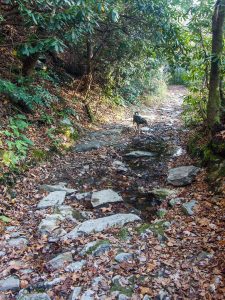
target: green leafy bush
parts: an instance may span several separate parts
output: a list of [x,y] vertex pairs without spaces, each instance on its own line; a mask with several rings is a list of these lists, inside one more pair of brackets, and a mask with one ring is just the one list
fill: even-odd
[[[23,115],[19,114],[13,118],[9,118],[9,124],[7,130],[5,130],[1,131],[1,136],[4,141],[5,147],[6,145],[6,150],[3,150],[1,154],[1,164],[11,168],[15,168],[20,162],[25,160],[29,147],[33,145],[33,142],[24,135],[24,131],[29,127],[29,124],[26,117]],[[3,145],[3,140],[2,143]]]
[[59,99],[54,95],[53,95],[47,90],[43,87],[38,85],[26,85],[18,86],[10,81],[2,79],[0,79],[0,93],[2,93],[8,96],[13,102],[20,103],[22,102],[26,104],[30,109],[34,109],[34,106],[37,105],[45,106],[49,107],[50,105],[53,101],[57,101]]

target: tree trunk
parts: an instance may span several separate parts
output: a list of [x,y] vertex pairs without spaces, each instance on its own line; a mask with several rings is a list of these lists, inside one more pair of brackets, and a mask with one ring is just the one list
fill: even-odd
[[220,110],[221,106],[220,85],[220,79],[221,73],[220,69],[221,65],[221,59],[223,48],[223,36],[225,12],[225,0],[217,0],[215,6],[214,12],[212,20],[212,45],[211,68],[210,74],[209,91],[209,95],[207,109],[207,118],[210,129],[213,129],[214,125],[220,124]]
[[85,110],[90,121],[91,122],[95,121],[94,120],[94,117],[91,110],[90,106],[88,102],[88,96],[91,88],[92,78],[92,65],[93,51],[93,47],[91,39],[91,38],[89,35],[87,42],[87,72],[85,82],[85,90],[86,96],[85,94],[84,104]]
[[39,57],[40,53],[35,53],[29,56],[24,57],[23,60],[22,75],[26,77],[27,77],[32,75],[36,64]]

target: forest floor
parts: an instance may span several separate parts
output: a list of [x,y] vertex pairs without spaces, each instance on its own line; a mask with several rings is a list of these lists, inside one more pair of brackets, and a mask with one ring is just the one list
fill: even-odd
[[[164,102],[154,108],[148,107],[136,108],[148,122],[139,135],[133,130],[131,113],[121,122],[113,122],[104,125],[94,131],[88,131],[65,157],[55,156],[49,161],[34,167],[18,178],[10,196],[6,188],[2,186],[1,190],[8,202],[4,212],[11,220],[9,224],[1,223],[0,252],[0,299],[38,300],[84,299],[156,299],[162,300],[175,299],[224,299],[225,290],[224,279],[224,249],[225,243],[223,226],[224,202],[220,196],[213,193],[207,183],[207,175],[204,169],[200,169],[196,177],[191,175],[190,184],[183,186],[181,177],[176,185],[167,183],[168,172],[173,168],[183,166],[198,166],[198,162],[188,156],[186,149],[189,132],[183,125],[181,118],[183,97],[186,92],[184,88],[173,86],[169,90]],[[94,192],[108,190],[102,197]],[[103,203],[99,206],[95,203],[98,196]],[[48,200],[41,201],[46,195]]]

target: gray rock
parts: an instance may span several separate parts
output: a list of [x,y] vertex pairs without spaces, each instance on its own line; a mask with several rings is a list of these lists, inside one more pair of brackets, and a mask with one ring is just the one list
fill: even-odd
[[69,299],[70,300],[77,300],[81,292],[82,288],[80,287],[75,287],[73,290],[73,291],[70,296]]
[[51,300],[49,296],[45,293],[39,293],[25,294],[23,291],[21,294],[20,292],[16,299],[19,300]]
[[92,141],[88,143],[83,143],[76,146],[75,146],[74,150],[77,152],[85,152],[99,149],[101,146],[100,142],[96,141]]
[[104,280],[104,278],[101,274],[100,276],[98,276],[94,278],[93,277],[92,284],[93,287],[96,286],[100,285]]
[[119,294],[118,299],[119,300],[128,300],[131,298],[129,297],[128,296],[123,294]]
[[157,300],[170,300],[171,299],[166,291],[162,290],[161,290],[157,296],[154,298]]
[[76,221],[76,218],[74,217],[75,213],[74,209],[71,206],[67,205],[64,205],[60,206],[56,208],[56,212],[60,214],[63,218],[64,219],[70,220],[72,221]]
[[174,168],[169,170],[169,173],[167,179],[168,183],[169,183],[175,186],[184,186],[192,183],[195,178],[195,177],[200,170],[201,169],[194,166],[181,166],[183,167]]
[[123,172],[127,172],[128,170],[128,169],[123,162],[116,160],[112,163],[113,168],[119,171]]
[[156,188],[151,191],[149,192],[155,195],[159,200],[163,200],[170,196],[176,196],[177,192],[176,190],[173,190],[165,188]]
[[5,229],[5,230],[10,232],[15,230],[19,227],[13,226],[7,226]]
[[85,291],[81,297],[81,300],[94,300],[94,298],[95,292],[90,289],[86,291]]
[[93,207],[97,207],[108,203],[122,202],[123,200],[121,196],[117,193],[111,189],[107,189],[96,192],[93,192],[91,199],[91,202]]
[[65,185],[66,184],[60,183],[56,185],[49,185],[45,184],[40,186],[40,189],[42,189],[49,192],[62,191],[66,192],[67,195],[71,194],[77,191],[74,189],[66,188]]
[[196,200],[190,200],[192,201],[183,204],[182,207],[183,212],[187,215],[193,216],[192,215],[194,214],[194,210],[193,210],[198,203]]
[[0,257],[1,257],[5,256],[6,252],[4,251],[0,251]]
[[35,290],[43,290],[50,289],[55,286],[60,284],[62,280],[61,278],[56,278],[50,281],[41,281],[36,283],[31,287]]
[[135,158],[144,157],[154,157],[158,154],[157,153],[145,151],[134,151],[130,152],[124,155],[127,157]]
[[67,272],[73,272],[80,271],[86,263],[86,260],[80,260],[82,261],[73,262],[66,267],[65,270]]
[[10,235],[10,237],[15,238],[20,236],[23,234],[19,231],[15,231],[17,232],[12,232]]
[[104,253],[109,251],[111,249],[111,245],[108,243],[104,243],[100,244],[92,253],[94,257],[95,255],[95,257],[103,255]]
[[94,241],[90,242],[84,246],[84,247],[80,253],[81,256],[83,256],[93,248],[100,242],[98,241]]
[[85,192],[87,193],[77,193],[75,196],[77,200],[83,200],[88,197],[91,197],[91,193],[89,192]]
[[20,286],[20,282],[17,276],[10,276],[1,280],[0,281],[0,291],[5,291],[12,290],[14,291],[19,290]]
[[150,296],[146,295],[145,295],[143,299],[144,300],[152,300],[152,298]]
[[170,200],[169,203],[170,206],[173,207],[176,205],[177,205],[181,204],[182,200],[185,200],[182,198],[174,198]]
[[88,220],[82,223],[76,227],[64,237],[63,238],[64,240],[69,239],[74,239],[84,233],[89,234],[93,232],[101,232],[105,230],[106,229],[113,227],[121,227],[127,223],[131,222],[140,221],[142,220],[139,216],[132,214],[117,214],[109,216],[92,220]]
[[37,207],[38,209],[42,209],[55,206],[59,206],[62,205],[65,199],[66,193],[65,191],[54,191],[56,192],[52,192],[41,200],[39,203]]
[[61,254],[60,254],[51,260],[47,263],[47,268],[52,271],[62,268],[65,265],[63,264],[69,263],[73,261],[73,258],[71,252],[66,252]]
[[20,249],[26,247],[28,243],[28,240],[26,238],[22,237],[17,237],[19,238],[13,238],[9,239],[7,243],[9,247],[10,246],[11,247]]
[[63,220],[64,219],[61,214],[52,214],[50,215],[46,215],[45,219],[42,219],[41,223],[39,224],[38,229],[39,233],[43,235],[43,234],[47,234],[48,235],[52,233],[55,229],[59,227],[60,224]]
[[61,237],[65,236],[65,235],[67,232],[62,228],[58,228],[56,229],[52,232],[51,233],[49,237],[48,236],[48,241],[51,242],[57,242],[59,241]]
[[143,132],[147,132],[151,130],[150,129],[149,127],[141,127],[141,129],[139,129]]
[[70,119],[69,118],[65,118],[59,122],[62,123],[60,124],[71,127],[72,125],[73,127],[73,125]]
[[122,253],[118,253],[120,254],[116,255],[115,260],[120,263],[126,261],[132,260],[133,258],[133,254],[129,253],[125,253],[126,252]]

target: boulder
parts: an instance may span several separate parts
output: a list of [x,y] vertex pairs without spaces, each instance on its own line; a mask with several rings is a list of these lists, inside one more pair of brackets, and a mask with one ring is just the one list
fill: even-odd
[[184,166],[175,168],[169,170],[169,173],[167,179],[168,183],[169,183],[175,186],[185,186],[192,183],[194,181],[195,177],[200,170],[200,168],[193,166]]
[[65,191],[54,191],[56,192],[52,192],[41,200],[38,205],[37,208],[40,209],[62,205],[65,199],[66,193]]
[[66,252],[61,254],[60,254],[51,260],[47,263],[47,268],[52,271],[62,268],[65,265],[63,264],[69,263],[73,261],[73,258],[71,252]]
[[95,232],[101,232],[109,228],[114,227],[121,227],[127,223],[131,222],[140,221],[142,221],[140,217],[134,214],[124,214],[120,213],[122,214],[117,214],[92,220],[88,220],[82,223],[76,227],[64,237],[63,238],[64,240],[69,239],[74,239],[83,234],[89,234]]
[[11,290],[14,291],[19,290],[20,286],[20,282],[18,277],[16,276],[10,276],[1,280],[0,281],[0,291],[7,291]]
[[114,191],[110,189],[106,189],[97,192],[93,192],[91,199],[91,202],[93,207],[97,207],[108,203],[122,202],[123,200],[121,196],[117,193]]
[[153,157],[157,156],[157,153],[145,151],[140,151],[136,150],[138,151],[133,151],[126,154],[125,155],[126,157],[133,158],[149,157]]

